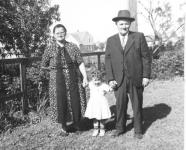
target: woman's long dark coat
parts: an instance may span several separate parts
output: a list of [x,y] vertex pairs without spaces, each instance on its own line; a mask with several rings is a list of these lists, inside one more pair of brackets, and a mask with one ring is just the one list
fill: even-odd
[[53,121],[56,121],[60,123],[62,122],[64,116],[68,118],[68,120],[72,120],[76,123],[81,117],[84,114],[86,106],[86,101],[85,90],[82,86],[82,76],[79,70],[79,66],[83,61],[82,57],[81,56],[79,48],[74,44],[66,41],[64,48],[60,47],[55,41],[51,43],[50,43],[43,55],[42,60],[41,66],[44,67],[48,67],[50,71],[49,90],[50,105],[49,110],[49,114]]

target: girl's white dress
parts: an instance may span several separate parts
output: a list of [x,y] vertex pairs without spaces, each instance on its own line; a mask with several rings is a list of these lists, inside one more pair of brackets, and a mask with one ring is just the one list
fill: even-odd
[[103,83],[102,82],[100,86],[95,85],[94,81],[90,81],[92,82],[89,82],[90,93],[90,97],[88,102],[86,111],[85,112],[85,117],[90,118],[88,119],[93,119],[93,118],[98,120],[107,119],[111,117],[111,114],[107,98],[104,96],[106,91],[107,92],[108,92],[110,88],[107,84]]

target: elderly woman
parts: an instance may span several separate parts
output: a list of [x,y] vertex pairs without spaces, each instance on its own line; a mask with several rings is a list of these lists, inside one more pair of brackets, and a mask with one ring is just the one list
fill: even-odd
[[85,89],[84,88],[88,83],[85,68],[81,54],[79,49],[76,45],[65,40],[66,35],[67,31],[64,25],[60,24],[56,24],[53,29],[54,40],[52,40],[43,54],[42,61],[41,65],[42,69],[46,69],[50,70],[49,93],[50,100],[49,115],[54,122],[61,123],[62,127],[61,131],[67,135],[67,125],[66,127],[67,118],[71,117],[71,120],[73,120],[74,126],[77,129],[79,129],[77,125],[85,111],[86,103]]

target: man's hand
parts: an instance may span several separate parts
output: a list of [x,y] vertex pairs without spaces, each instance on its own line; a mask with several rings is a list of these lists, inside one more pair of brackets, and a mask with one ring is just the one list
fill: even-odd
[[114,79],[113,81],[109,81],[109,86],[113,89],[115,89],[117,85],[117,83]]
[[147,78],[143,78],[142,84],[144,88],[145,87],[150,83],[148,82],[151,81]]

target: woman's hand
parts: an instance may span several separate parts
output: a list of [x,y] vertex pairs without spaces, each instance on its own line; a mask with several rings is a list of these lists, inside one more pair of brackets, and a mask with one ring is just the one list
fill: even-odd
[[79,69],[83,77],[83,87],[86,87],[88,84],[87,76],[85,67],[84,63],[82,63],[79,65]]
[[86,87],[88,85],[88,81],[87,78],[83,78],[83,84],[82,82],[83,87]]

